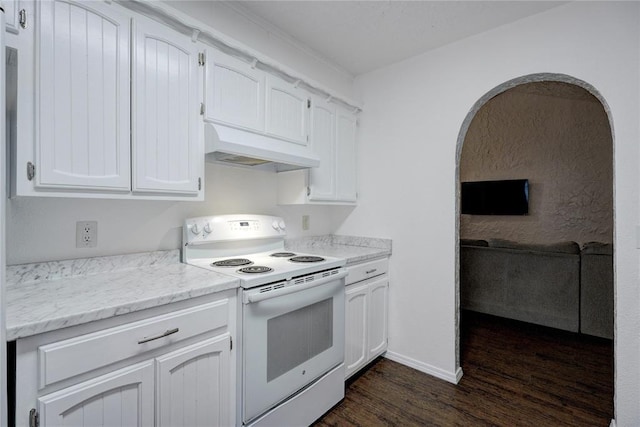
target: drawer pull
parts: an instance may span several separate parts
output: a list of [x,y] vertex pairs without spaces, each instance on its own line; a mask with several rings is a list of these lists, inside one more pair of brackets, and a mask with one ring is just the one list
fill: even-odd
[[163,338],[176,333],[179,332],[179,328],[173,328],[175,329],[170,329],[159,335],[143,339],[138,341],[138,344],[142,344],[148,342],[162,338]]
[[376,269],[371,269],[373,270],[369,270],[365,271],[365,274],[371,274],[376,272],[378,270]]

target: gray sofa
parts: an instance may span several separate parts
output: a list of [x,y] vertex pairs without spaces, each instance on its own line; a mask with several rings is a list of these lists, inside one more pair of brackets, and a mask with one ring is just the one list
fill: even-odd
[[583,333],[609,339],[613,339],[614,313],[613,268],[613,245],[591,242],[584,245],[581,252],[581,283],[580,304],[581,318],[580,331]]
[[578,332],[580,321],[580,249],[576,242],[566,242],[549,245],[529,245],[502,240],[495,239],[487,241],[461,241],[460,262],[460,278],[461,308],[565,330]]

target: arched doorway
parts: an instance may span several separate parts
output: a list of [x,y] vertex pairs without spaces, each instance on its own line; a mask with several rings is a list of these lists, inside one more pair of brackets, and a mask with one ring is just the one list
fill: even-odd
[[[573,213],[561,210],[554,206],[555,212],[547,212],[547,218],[538,217],[523,221],[513,219],[501,222],[491,219],[465,216],[461,220],[461,194],[457,192],[456,225],[457,238],[469,238],[473,239],[494,238],[533,243],[548,243],[554,239],[561,240],[577,240],[580,245],[592,240],[604,240],[597,237],[593,237],[587,232],[582,235],[590,237],[574,238],[576,233],[562,233],[567,229],[580,227],[589,228],[588,217],[580,223],[562,224],[555,229],[554,221],[563,220],[571,221]],[[461,175],[470,181],[476,180],[509,179],[500,175],[499,167],[495,167],[492,173],[476,175],[463,173],[463,146],[473,132],[469,133],[472,123],[476,117],[481,118],[486,111],[485,107],[496,97],[507,91],[511,92],[529,90],[537,87],[538,95],[545,90],[560,90],[564,87],[578,88],[574,93],[585,92],[595,99],[605,118],[606,127],[605,131],[609,133],[608,148],[611,152],[613,135],[612,123],[608,106],[597,90],[587,83],[569,76],[560,74],[543,73],[521,77],[504,83],[491,90],[476,102],[465,118],[458,137],[456,159],[456,171],[457,189],[460,189]],[[460,248],[458,245],[457,256],[456,296],[457,304],[457,364],[463,368],[461,356],[463,350],[460,343],[461,331],[461,282],[460,278],[461,258]],[[610,173],[605,184],[610,192],[611,200],[606,204],[611,225],[608,230],[601,231],[600,235],[609,233],[608,244],[613,241],[613,181],[612,176],[613,158],[611,154],[607,159]],[[523,159],[503,154],[503,158],[499,158],[497,162],[504,161],[511,166],[516,175]],[[531,198],[540,203],[540,193],[545,185],[539,185],[540,192],[532,190]],[[581,209],[580,200],[573,200],[566,208]],[[488,153],[485,163],[495,165],[496,158]],[[573,196],[567,194],[555,195],[556,198],[569,198]],[[490,147],[485,146],[480,148],[476,154],[483,150],[490,151]],[[539,215],[541,208],[538,204],[534,208]],[[550,221],[541,228],[535,228],[545,221]],[[511,178],[531,178],[528,176],[511,176]],[[542,94],[555,96],[555,93]],[[575,285],[579,293],[579,284]],[[588,202],[585,198],[585,209]],[[548,231],[546,237],[544,231]]]

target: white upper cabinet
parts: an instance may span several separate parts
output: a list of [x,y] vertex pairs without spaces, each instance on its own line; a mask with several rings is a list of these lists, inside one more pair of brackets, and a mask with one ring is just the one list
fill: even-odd
[[336,148],[335,168],[336,172],[336,200],[347,202],[356,202],[357,196],[357,169],[356,146],[356,129],[357,123],[355,115],[343,108],[337,107],[336,112],[336,140],[335,144]]
[[204,150],[198,126],[199,118],[199,108],[198,55],[197,46],[190,38],[154,21],[142,18],[134,22],[134,47],[132,80],[133,100],[132,130],[133,166],[133,192],[148,192],[198,194],[204,167]]
[[[198,64],[197,44],[187,36],[124,7],[116,2],[67,0],[27,1],[22,0],[9,3],[19,31],[7,33],[7,138],[10,148],[11,196],[29,196],[182,200],[203,200],[204,145],[200,114],[202,70]],[[22,14],[27,24],[22,26]]]
[[225,54],[211,47],[206,53],[205,96],[205,119],[239,128],[260,132],[264,132],[265,122],[264,102],[265,90],[265,73],[252,67],[250,64]]
[[324,99],[311,95],[311,130],[310,147],[320,158],[320,166],[309,170],[284,172],[278,173],[278,204],[354,204],[357,200],[357,183],[356,132],[357,122],[355,113]]
[[316,154],[320,157],[320,166],[309,170],[309,200],[335,200],[336,196],[336,161],[335,138],[336,111],[334,105],[318,98],[314,98],[312,105],[312,121],[311,125],[312,139],[312,148]]
[[266,119],[265,128],[268,135],[276,137],[302,145],[308,145],[308,128],[310,104],[309,95],[307,92],[273,75],[266,75]]
[[18,33],[21,23],[26,27],[27,21],[26,11],[20,9],[20,0],[5,0],[1,3],[3,3],[5,13],[6,27],[6,31],[14,33]]
[[77,188],[127,192],[130,186],[130,123],[129,46],[130,22],[127,16],[103,2],[37,1],[38,30],[36,38],[36,66],[38,70],[36,84],[36,164],[38,168],[35,187],[58,189],[70,189]]
[[250,63],[224,53],[211,47],[206,53],[205,102],[205,120],[269,136],[297,145],[296,150],[301,146],[307,147],[309,143],[309,93],[280,78],[253,67]]

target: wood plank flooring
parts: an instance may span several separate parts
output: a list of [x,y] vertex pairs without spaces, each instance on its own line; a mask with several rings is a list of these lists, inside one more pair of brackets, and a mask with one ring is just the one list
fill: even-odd
[[613,416],[613,346],[611,341],[469,312],[463,312],[461,326],[461,359],[464,376],[457,386],[386,359],[380,359],[359,377],[347,384],[345,399],[313,425],[320,426],[578,426],[608,426]]

